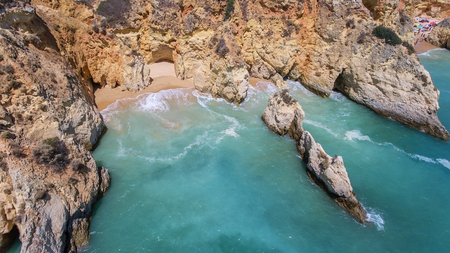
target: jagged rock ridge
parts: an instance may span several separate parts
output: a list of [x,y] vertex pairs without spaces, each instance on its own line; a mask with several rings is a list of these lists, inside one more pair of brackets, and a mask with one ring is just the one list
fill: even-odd
[[303,130],[302,123],[305,115],[299,103],[291,97],[287,90],[284,89],[273,94],[268,101],[268,105],[262,115],[262,119],[270,130],[282,136],[287,133],[291,138],[295,140],[299,155],[306,164],[308,174],[311,180],[323,188],[333,199],[337,203],[350,213],[355,219],[361,223],[367,222],[367,213],[360,203],[357,199],[350,182],[342,157],[338,156],[332,157],[327,154],[319,143],[317,143],[309,132]]

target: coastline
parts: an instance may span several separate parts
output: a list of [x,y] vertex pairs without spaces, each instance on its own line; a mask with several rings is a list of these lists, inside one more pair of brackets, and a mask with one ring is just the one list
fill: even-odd
[[[106,87],[97,89],[94,94],[95,98],[95,102],[99,111],[103,110],[109,105],[115,102],[120,99],[131,98],[135,98],[140,95],[146,93],[156,93],[162,90],[174,89],[179,88],[194,88],[194,84],[192,79],[182,80],[176,77],[174,69],[173,63],[165,62],[161,62],[152,64],[150,68],[151,70],[151,76],[153,80],[151,84],[144,89],[138,92],[133,92],[126,90],[122,91],[120,87],[112,88]],[[250,85],[254,86],[260,81],[269,81],[267,80],[251,77],[250,77],[249,81]]]
[[181,80],[176,77],[168,76],[156,77],[149,86],[142,90],[138,92],[124,91],[119,87],[113,89],[105,87],[106,88],[97,89],[94,94],[95,96],[95,102],[99,111],[103,110],[109,105],[115,102],[120,99],[131,98],[135,98],[140,95],[146,93],[155,93],[163,90],[181,88],[194,88],[193,80]]
[[420,41],[422,42],[418,42],[414,47],[414,50],[416,54],[420,54],[428,51],[434,49],[439,49],[440,47],[435,46],[427,42],[423,41]]
[[182,80],[176,77],[173,63],[165,62],[158,62],[160,63],[155,63],[150,66],[150,75],[153,80],[149,86],[142,90],[138,92],[124,91],[119,87],[113,88],[106,87],[102,88],[96,90],[94,94],[95,98],[95,102],[99,111],[103,110],[109,105],[115,102],[120,99],[131,98],[135,98],[140,95],[146,93],[155,93],[163,90],[181,88],[194,88],[194,84],[192,79]]

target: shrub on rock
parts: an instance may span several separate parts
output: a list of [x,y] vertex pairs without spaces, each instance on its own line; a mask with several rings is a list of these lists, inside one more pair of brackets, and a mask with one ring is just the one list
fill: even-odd
[[395,45],[393,46],[398,45],[402,43],[402,41],[395,32],[395,31],[390,28],[387,28],[381,25],[378,26],[373,29],[372,34],[381,39],[384,39],[386,44]]

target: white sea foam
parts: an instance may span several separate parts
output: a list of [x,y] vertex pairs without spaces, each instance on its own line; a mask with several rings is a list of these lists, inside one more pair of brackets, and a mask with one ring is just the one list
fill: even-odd
[[161,112],[168,111],[170,108],[169,103],[166,101],[164,96],[159,92],[157,93],[153,93],[145,94],[145,97],[139,99],[139,104],[138,102],[139,109],[146,110],[144,111]]
[[206,132],[202,135],[200,135],[196,137],[196,141],[183,148],[183,152],[180,153],[173,156],[165,157],[149,157],[138,155],[136,156],[142,159],[144,159],[150,162],[160,161],[161,162],[170,162],[181,159],[182,158],[186,156],[192,148],[197,147],[201,148],[202,147],[209,142],[208,138],[210,133]]
[[202,107],[207,108],[210,102],[215,100],[211,95],[211,94],[206,93],[202,93],[196,90],[192,92],[193,96],[196,97],[197,101],[197,103],[201,105]]
[[367,141],[372,142],[369,136],[364,135],[358,130],[350,130],[352,131],[347,131],[345,134],[345,139],[353,141],[355,139],[363,141]]
[[310,97],[317,96],[317,95],[313,93],[304,87],[300,82],[296,81],[287,80],[288,85],[285,87],[290,91],[295,91],[299,90],[307,96]]
[[436,164],[437,162],[437,161],[431,158],[416,154],[411,154],[407,153],[407,155],[415,159],[426,162],[431,163],[432,163]]
[[311,120],[304,120],[303,122],[307,124],[315,126],[319,128],[323,129],[332,135],[336,137],[338,137],[338,134],[335,133],[330,129],[324,125],[319,122],[318,122]]
[[276,85],[271,82],[265,81],[259,81],[256,85],[255,89],[263,92],[267,94],[271,95],[279,90],[279,89]]
[[367,210],[367,217],[366,221],[373,223],[377,228],[378,231],[384,230],[384,223],[385,223],[383,219],[380,214],[379,214],[374,210],[370,208],[371,209]]
[[189,97],[193,95],[189,92],[192,89],[184,88],[178,89],[163,90],[156,93],[151,93],[143,94],[137,97],[139,109],[146,110],[144,111],[161,112],[167,111],[170,109],[169,100],[180,105],[188,105],[192,103],[189,98]]
[[417,154],[413,154],[406,151],[400,148],[399,148],[393,144],[388,142],[382,143],[375,142],[371,140],[369,136],[364,135],[358,130],[352,130],[346,132],[345,137],[344,139],[354,141],[354,140],[367,141],[375,144],[379,146],[390,146],[393,148],[397,151],[402,153],[408,156],[413,159],[428,163],[436,164],[440,164],[449,169],[450,169],[450,163],[449,161],[445,159],[439,158],[436,159]]
[[438,162],[448,169],[450,169],[450,162],[448,160],[444,159],[437,159]]
[[214,112],[215,113],[218,115],[223,116],[226,120],[230,122],[231,124],[228,128],[223,131],[220,132],[222,135],[217,138],[219,139],[216,139],[216,143],[220,143],[222,139],[226,136],[231,136],[237,138],[239,137],[239,134],[236,133],[236,130],[241,128],[241,126],[236,118],[221,114]]
[[418,54],[420,56],[429,56],[435,58],[437,60],[440,58],[434,55],[429,54],[434,51],[439,51],[446,50],[448,49],[438,48],[434,48],[436,49],[432,49],[422,53]]
[[341,101],[345,101],[347,100],[345,96],[346,95],[341,94],[343,93],[337,92],[332,91],[330,94],[330,99],[341,102]]

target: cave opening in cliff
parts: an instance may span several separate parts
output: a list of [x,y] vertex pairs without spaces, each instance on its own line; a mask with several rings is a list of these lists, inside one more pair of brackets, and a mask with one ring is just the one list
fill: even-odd
[[157,63],[160,62],[174,62],[173,55],[173,49],[168,45],[159,45],[157,48],[152,51],[152,57],[153,61]]
[[339,75],[336,79],[334,83],[334,85],[332,91],[342,93],[344,93],[345,85],[344,73],[345,69],[339,74]]
[[16,248],[16,247],[20,245],[19,235],[20,237],[19,231],[16,225],[14,225],[10,232],[6,234],[1,235],[0,240],[1,244],[0,245],[0,252],[6,252],[10,249]]

